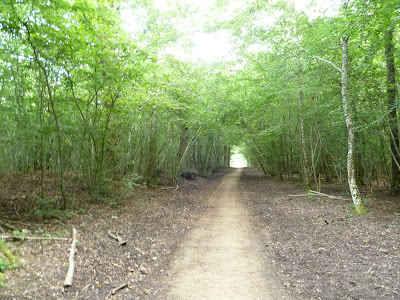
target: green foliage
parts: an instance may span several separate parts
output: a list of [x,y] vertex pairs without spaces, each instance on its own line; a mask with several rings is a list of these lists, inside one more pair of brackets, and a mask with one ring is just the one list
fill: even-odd
[[355,215],[363,215],[367,214],[367,212],[364,206],[364,205],[361,207],[357,207],[357,206],[353,204],[349,204],[347,207],[347,216],[349,217],[353,217]]
[[[9,264],[5,262],[3,258],[1,256],[0,258],[0,273],[2,273],[8,268]],[[0,280],[2,279],[1,277]]]
[[2,240],[0,240],[0,286],[4,286],[6,284],[3,273],[7,270],[10,270],[15,268],[19,266],[18,261],[18,260],[11,252],[8,247],[7,243]]
[[125,189],[129,191],[133,191],[136,187],[140,187],[141,185],[142,176],[139,175],[135,173],[131,173],[133,174],[126,175],[122,180],[122,183]]
[[16,230],[13,231],[13,236],[18,239],[23,240],[24,240],[27,235],[29,232],[28,230],[24,229],[20,230],[22,231]]
[[354,204],[351,204],[347,205],[347,217],[353,217],[356,213],[357,215],[356,209]]
[[108,200],[107,203],[107,205],[114,209],[117,209],[121,207],[121,205],[118,201],[114,200]]
[[75,213],[72,211],[59,209],[58,203],[55,199],[43,198],[38,198],[37,200],[38,208],[35,209],[34,214],[37,217],[45,219],[51,219],[53,218],[60,219],[73,217]]
[[[233,16],[218,23],[214,18],[208,25],[209,29],[228,29],[236,38],[237,61],[208,65],[183,61],[166,54],[166,48],[183,37],[178,21],[190,22],[193,10],[181,3],[162,11],[155,9],[151,1],[96,1],[42,0],[15,1],[7,0],[0,3],[0,172],[50,171],[58,174],[62,203],[43,197],[37,200],[36,216],[46,218],[61,218],[70,216],[64,174],[73,171],[94,202],[109,201],[110,206],[117,206],[120,194],[128,194],[141,183],[153,185],[158,183],[159,170],[165,170],[168,178],[177,181],[180,170],[194,170],[205,176],[222,167],[227,167],[225,147],[241,145],[248,161],[279,179],[299,176],[303,182],[308,174],[316,186],[320,178],[346,182],[347,139],[340,87],[341,50],[339,41],[345,33],[350,35],[350,69],[349,100],[356,113],[355,120],[358,180],[370,185],[383,180],[390,181],[389,165],[391,158],[387,143],[390,139],[387,113],[384,38],[388,28],[393,29],[395,42],[400,38],[397,27],[399,1],[353,1],[336,16],[308,17],[306,13],[297,11],[290,1],[251,1],[235,12]],[[128,33],[123,30],[122,9],[130,10],[138,20],[134,32]],[[224,11],[231,2],[223,0],[216,5],[217,13]]]

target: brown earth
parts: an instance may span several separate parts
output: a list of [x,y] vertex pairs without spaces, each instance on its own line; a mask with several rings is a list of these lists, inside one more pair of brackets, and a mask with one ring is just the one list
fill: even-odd
[[[362,194],[373,198],[367,205],[368,214],[364,216],[352,216],[351,200],[343,201],[317,197],[291,196],[305,194],[302,190],[286,181],[280,182],[273,179],[268,179],[253,169],[246,169],[243,175],[239,188],[244,199],[248,199],[247,204],[256,220],[254,223],[255,231],[268,233],[259,235],[264,241],[264,259],[272,262],[276,277],[281,283],[281,288],[289,295],[290,299],[319,299],[323,300],[350,299],[359,300],[400,299],[400,213],[399,198],[389,197],[384,191],[371,195],[371,189]],[[331,184],[322,187],[322,192],[332,195],[348,197],[347,186]]]
[[268,270],[272,277],[271,267],[263,264],[261,249],[257,237],[253,230],[253,225],[247,209],[243,204],[238,191],[238,183],[242,170],[237,170],[221,178],[221,182],[212,195],[204,201],[213,208],[198,221],[195,228],[187,237],[171,266],[171,274],[165,299],[271,299],[281,299],[277,294],[276,286],[271,281],[267,282],[265,274]]
[[[0,230],[9,235],[8,225],[18,229],[29,229],[28,236],[70,237],[71,228],[76,227],[79,233],[75,275],[72,287],[65,292],[62,287],[67,268],[69,241],[22,241],[10,243],[11,252],[24,260],[24,267],[5,272],[6,286],[0,288],[0,299],[213,299],[258,299],[400,299],[400,209],[396,198],[389,198],[383,193],[376,193],[368,204],[368,216],[353,216],[347,200],[334,200],[316,197],[298,196],[305,193],[292,181],[279,182],[261,175],[257,170],[249,168],[242,172],[240,179],[235,172],[221,178],[222,174],[183,182],[178,190],[139,188],[115,210],[106,205],[91,205],[69,219],[57,220],[33,220],[26,216],[26,203],[33,199],[32,181],[21,175],[2,176],[0,186],[14,188],[3,188],[0,194],[1,215]],[[345,185],[323,185],[323,193],[347,196]],[[120,246],[106,235],[108,230],[119,233],[127,242],[127,246]],[[111,296],[111,290],[122,284],[129,285]]]

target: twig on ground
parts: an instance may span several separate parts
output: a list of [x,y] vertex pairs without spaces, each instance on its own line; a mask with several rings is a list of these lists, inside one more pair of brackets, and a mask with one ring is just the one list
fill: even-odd
[[67,228],[71,228],[72,227],[56,219],[55,222],[56,222]]
[[64,289],[65,289],[71,286],[72,284],[74,272],[75,263],[74,261],[74,257],[76,249],[77,235],[77,231],[74,227],[73,230],[73,234],[72,243],[70,248],[69,259],[69,265],[67,273],[65,278],[64,285]]
[[367,272],[364,273],[369,274],[374,266],[375,266],[375,264],[374,262]]
[[82,292],[84,292],[93,284],[87,284],[83,289],[82,287]]
[[126,283],[124,284],[123,284],[111,290],[111,294],[114,295],[120,290],[124,289],[124,288],[128,287],[128,284]]
[[390,291],[400,296],[400,293],[399,293],[395,291],[392,290]]
[[8,222],[19,224],[20,224],[28,228],[36,228],[36,226],[20,221],[14,220],[8,220]]
[[20,217],[20,215],[17,210],[16,205],[15,203],[14,205],[14,210],[16,214],[18,217],[19,219]]
[[120,246],[124,246],[128,243],[126,241],[121,238],[118,234],[118,232],[115,236],[111,231],[109,231],[107,232],[110,237],[117,241],[118,241]]
[[67,238],[61,238],[43,237],[25,237],[9,236],[0,236],[0,241],[1,239],[5,239],[10,240],[8,239],[16,240],[20,240],[18,241],[25,240],[48,240],[63,241],[70,240]]
[[336,200],[348,200],[344,198],[343,197],[335,196],[330,195],[315,191],[311,190],[309,190],[308,193],[311,194],[319,196],[328,198]]

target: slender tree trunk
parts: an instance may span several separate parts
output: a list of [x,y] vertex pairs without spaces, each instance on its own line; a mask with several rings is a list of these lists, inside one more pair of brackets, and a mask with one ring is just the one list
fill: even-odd
[[180,137],[180,142],[178,150],[176,157],[176,168],[174,172],[174,179],[176,180],[178,177],[182,167],[184,158],[185,152],[188,146],[188,134],[189,128],[186,126],[185,125],[182,129]]
[[255,151],[253,151],[253,155],[254,154],[257,161],[257,162],[262,170],[264,174],[264,175],[268,175],[268,172],[263,161],[263,156],[258,147],[255,141],[254,140],[254,145],[253,149],[255,149]]
[[348,97],[348,70],[349,66],[348,51],[349,36],[345,36],[347,37],[342,38],[342,69],[341,73],[342,77],[342,84],[341,88],[342,100],[343,107],[346,123],[348,138],[347,170],[348,176],[348,182],[354,206],[357,213],[361,214],[365,214],[365,208],[363,204],[359,189],[356,182],[355,161],[355,134],[354,130],[355,124],[353,118],[353,111],[351,103]]
[[300,141],[302,154],[303,162],[303,168],[304,184],[306,185],[306,189],[309,190],[311,189],[311,182],[309,170],[309,165],[307,151],[305,133],[305,126],[303,114],[304,108],[304,98],[301,84],[299,84],[300,86],[299,101],[298,105],[299,109],[300,123]]
[[145,179],[148,186],[153,186],[158,184],[157,167],[157,117],[155,113],[153,112],[151,119],[150,137],[149,144],[149,154],[147,166],[146,171],[146,177]]
[[59,170],[60,178],[60,182],[59,186],[62,198],[62,207],[65,211],[67,202],[67,197],[65,192],[64,181],[64,173],[62,145],[61,134],[61,127],[58,114],[57,114],[53,97],[52,92],[51,86],[49,80],[49,75],[46,68],[40,60],[38,52],[35,46],[31,40],[31,32],[29,26],[25,25],[28,34],[27,36],[27,40],[31,47],[34,53],[34,58],[38,66],[42,70],[45,82],[45,87],[48,94],[48,98],[50,109],[51,114],[54,120],[56,127],[56,132],[58,155],[58,160],[60,171]]
[[39,89],[40,97],[39,106],[38,104],[39,123],[41,131],[40,134],[40,197],[44,199],[44,147],[44,135],[42,131],[43,127],[43,110],[44,112],[43,105],[43,89],[41,85],[42,84],[39,84],[38,89]]
[[224,158],[224,167],[228,167],[229,166],[228,163],[228,146],[223,146]]
[[231,148],[229,146],[225,146],[223,147],[224,157],[224,166],[225,168],[229,168],[230,166],[230,156]]
[[227,166],[225,167],[229,168],[230,167],[231,155],[231,147],[228,146],[227,151]]
[[398,194],[400,191],[399,187],[400,179],[400,171],[397,165],[400,161],[399,148],[399,134],[397,113],[396,96],[396,84],[394,56],[393,30],[389,29],[386,34],[385,39],[385,55],[386,59],[387,81],[386,79],[387,85],[388,111],[389,118],[390,140],[390,144],[392,156],[391,163],[391,194]]

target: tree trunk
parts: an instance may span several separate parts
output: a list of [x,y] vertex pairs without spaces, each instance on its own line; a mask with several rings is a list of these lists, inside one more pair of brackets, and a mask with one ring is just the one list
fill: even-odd
[[188,146],[188,134],[189,128],[186,126],[184,126],[181,132],[180,138],[180,142],[178,150],[176,157],[176,168],[174,173],[175,181],[178,177],[182,167],[184,158],[185,152]]
[[258,164],[262,170],[264,174],[264,175],[268,175],[268,172],[263,161],[263,156],[254,140],[254,145],[252,149],[255,149],[255,151],[252,151],[256,159]]
[[304,183],[306,186],[306,190],[310,190],[311,188],[311,182],[309,170],[309,164],[308,160],[306,143],[305,132],[305,126],[303,114],[303,104],[304,98],[301,84],[299,84],[300,86],[299,103],[298,102],[300,121],[300,141],[302,154],[303,162],[303,169]]
[[224,167],[228,167],[228,155],[227,150],[228,152],[228,146],[223,146],[224,158]]
[[231,147],[228,147],[227,150],[227,163],[226,167],[228,168],[230,167],[231,155]]
[[355,206],[355,211],[360,214],[365,214],[365,208],[363,204],[359,189],[356,182],[355,161],[355,134],[354,130],[355,124],[353,120],[353,111],[351,103],[348,97],[348,70],[349,66],[348,51],[349,36],[345,36],[347,37],[342,38],[342,69],[341,73],[342,77],[341,89],[343,109],[346,121],[347,132],[348,136],[348,145],[347,164],[348,182],[354,206]]
[[157,117],[154,111],[151,117],[150,135],[149,142],[149,151],[147,165],[145,173],[145,180],[147,185],[150,186],[158,185],[157,166]]
[[58,162],[60,171],[59,172],[60,177],[59,186],[62,199],[62,209],[66,210],[67,198],[65,191],[64,182],[64,165],[62,146],[61,129],[61,125],[59,120],[59,116],[56,111],[55,107],[55,103],[53,98],[51,85],[49,81],[49,76],[48,72],[46,68],[41,61],[37,50],[31,39],[31,32],[29,26],[25,25],[28,34],[27,36],[27,40],[31,47],[34,53],[34,58],[36,63],[43,73],[44,79],[44,86],[47,91],[48,95],[48,100],[51,114],[54,120],[55,125],[56,129],[57,146],[58,154]]
[[390,145],[392,157],[391,162],[391,194],[398,194],[400,191],[399,187],[400,177],[400,171],[397,165],[400,163],[399,146],[399,134],[397,114],[396,95],[396,83],[394,57],[393,30],[389,29],[386,34],[385,39],[385,56],[386,60],[387,80],[386,79],[387,85],[388,110],[390,137]]

